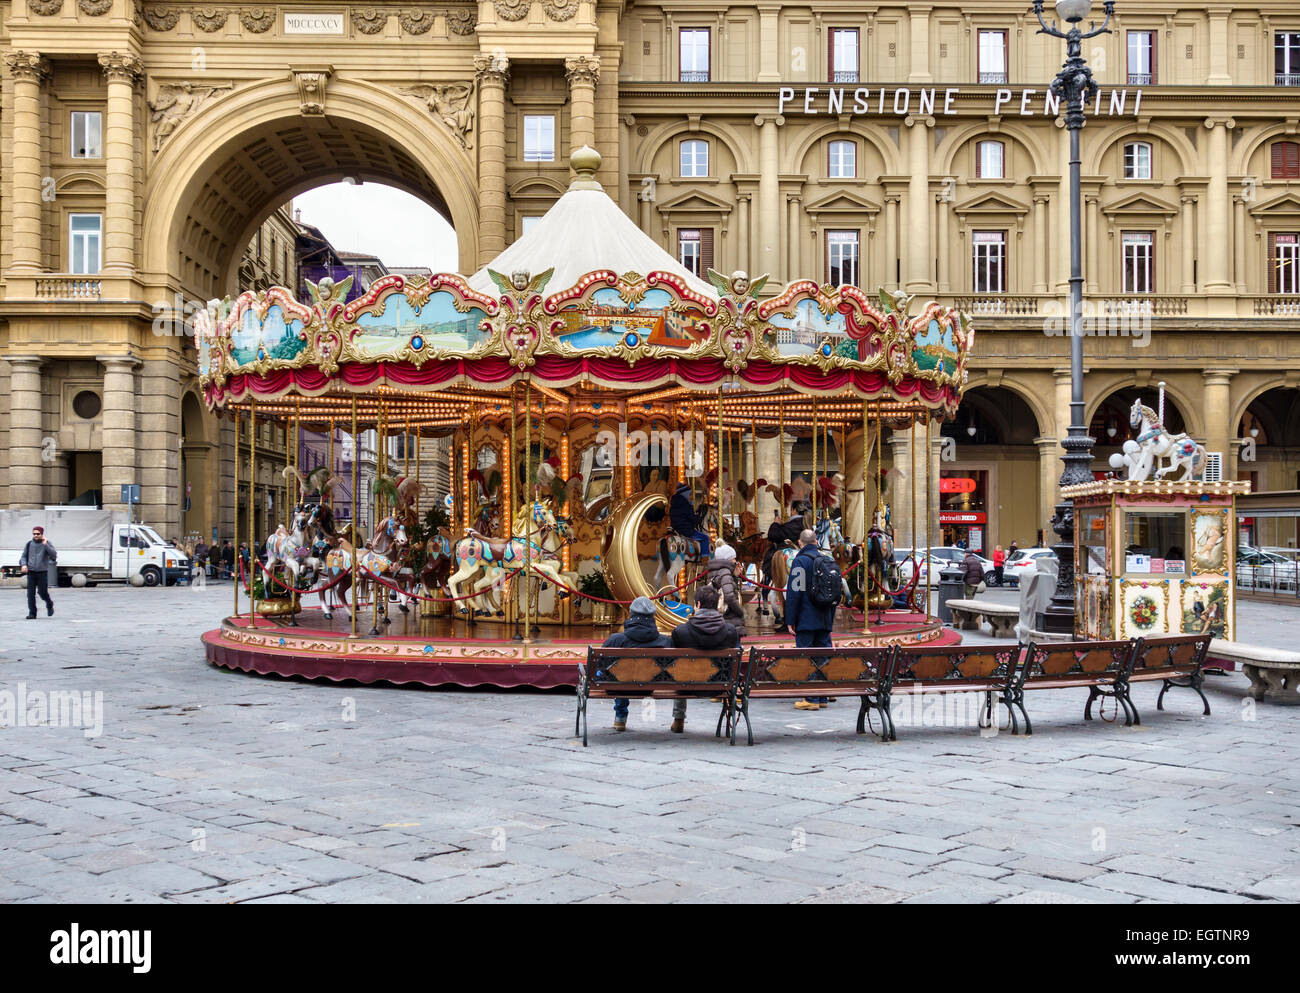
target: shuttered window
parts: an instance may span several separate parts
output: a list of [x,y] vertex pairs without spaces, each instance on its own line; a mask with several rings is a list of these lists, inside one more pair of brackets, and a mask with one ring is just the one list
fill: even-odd
[[1271,179],[1300,179],[1300,143],[1288,141],[1279,141],[1273,143],[1271,147]]
[[678,257],[683,267],[693,274],[702,277],[707,270],[714,267],[714,231],[710,228],[678,229]]

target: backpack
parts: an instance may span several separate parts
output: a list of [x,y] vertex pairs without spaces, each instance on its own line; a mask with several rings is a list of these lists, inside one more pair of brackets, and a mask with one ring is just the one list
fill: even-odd
[[810,570],[811,574],[808,594],[813,603],[820,607],[826,608],[835,607],[840,603],[843,594],[841,572],[833,558],[820,553],[815,556]]

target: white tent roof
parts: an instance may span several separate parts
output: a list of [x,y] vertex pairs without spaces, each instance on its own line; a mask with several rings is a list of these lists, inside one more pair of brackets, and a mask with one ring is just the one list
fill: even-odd
[[578,174],[567,191],[532,229],[469,278],[469,286],[479,292],[495,296],[498,290],[488,273],[489,268],[508,277],[515,271],[524,270],[535,276],[553,266],[555,271],[546,286],[546,292],[554,292],[574,286],[582,276],[594,270],[609,269],[621,275],[632,271],[643,276],[652,271],[664,271],[681,277],[691,289],[715,301],[718,295],[712,284],[693,275],[646,234],[614,202],[593,177],[601,159],[594,149],[585,147],[574,152],[571,161]]

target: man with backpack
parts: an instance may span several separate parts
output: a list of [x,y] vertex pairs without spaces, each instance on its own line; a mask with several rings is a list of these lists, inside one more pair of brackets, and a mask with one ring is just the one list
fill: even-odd
[[[832,647],[831,636],[836,608],[842,597],[842,577],[834,559],[819,550],[814,530],[804,529],[799,536],[800,548],[792,563],[785,595],[786,621],[795,631],[795,646],[801,648]],[[829,697],[815,697],[796,702],[795,709],[816,710],[828,705]]]

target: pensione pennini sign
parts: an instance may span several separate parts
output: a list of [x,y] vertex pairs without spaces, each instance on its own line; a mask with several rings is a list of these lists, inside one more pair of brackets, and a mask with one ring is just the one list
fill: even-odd
[[[907,116],[954,115],[958,113],[955,104],[961,87],[917,88],[811,86],[807,87],[781,87],[777,93],[778,114]],[[987,112],[964,104],[962,111],[1014,116],[1056,118],[1061,111],[1059,98],[1045,88],[999,88],[992,92],[981,90],[981,95],[988,100]],[[1083,110],[1091,116],[1138,117],[1142,95],[1142,89],[1099,88],[1094,100]]]

